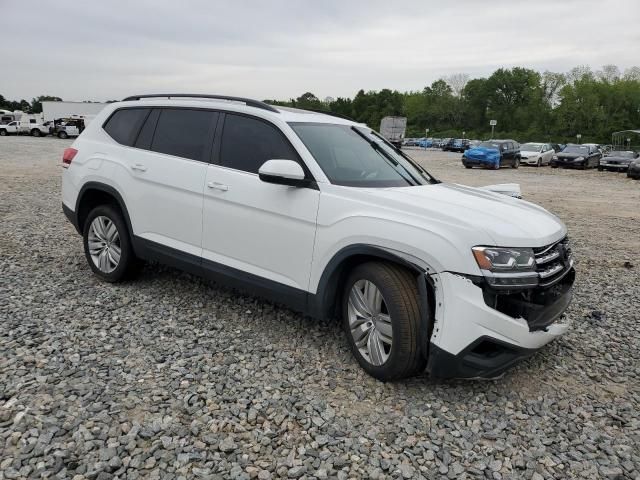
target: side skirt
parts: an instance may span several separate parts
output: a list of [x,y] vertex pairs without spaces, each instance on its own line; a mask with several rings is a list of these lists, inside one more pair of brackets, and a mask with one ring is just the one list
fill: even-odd
[[311,314],[309,305],[315,305],[314,294],[255,275],[172,248],[134,235],[132,241],[136,256],[147,261],[155,261],[208,279],[225,286],[237,289],[252,295],[278,303],[305,314]]

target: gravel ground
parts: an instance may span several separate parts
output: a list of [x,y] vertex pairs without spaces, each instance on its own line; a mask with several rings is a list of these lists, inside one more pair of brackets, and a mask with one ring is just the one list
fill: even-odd
[[557,213],[568,224],[579,263],[575,299],[568,313],[574,325],[569,333],[496,381],[434,381],[425,376],[395,383],[380,383],[364,374],[351,355],[337,323],[313,321],[291,311],[161,266],[146,266],[136,282],[117,285],[101,283],[91,273],[83,257],[81,241],[60,211],[60,157],[69,141],[9,137],[0,141],[0,478],[126,478],[484,478],[640,478],[640,332],[639,321],[640,183],[614,173],[525,168],[494,171],[464,170],[457,155],[415,150],[411,153],[441,179],[475,185],[518,181],[525,196]]

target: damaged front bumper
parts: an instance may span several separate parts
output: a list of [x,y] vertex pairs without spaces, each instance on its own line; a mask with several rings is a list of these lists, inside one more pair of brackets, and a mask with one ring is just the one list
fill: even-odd
[[499,376],[516,363],[534,354],[538,349],[566,332],[569,325],[561,319],[571,300],[575,273],[572,265],[566,274],[553,285],[515,291],[495,290],[479,277],[471,277],[448,272],[432,275],[436,304],[433,329],[429,343],[428,370],[432,376],[444,378],[491,378]]

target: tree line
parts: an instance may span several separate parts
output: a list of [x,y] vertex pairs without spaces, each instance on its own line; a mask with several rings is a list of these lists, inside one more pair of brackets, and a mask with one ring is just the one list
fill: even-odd
[[[487,78],[474,78],[462,73],[442,78],[418,91],[401,92],[389,89],[374,91],[359,90],[353,98],[320,99],[310,91],[289,101],[265,100],[270,104],[331,112],[348,117],[379,130],[381,118],[391,115],[407,116],[407,137],[423,137],[427,128],[432,137],[462,137],[482,139],[490,137],[490,120],[497,120],[495,138],[512,138],[522,141],[550,141],[562,143],[574,141],[579,133],[583,142],[610,143],[612,132],[640,127],[640,67],[632,67],[622,72],[615,65],[606,65],[596,72],[587,66],[578,66],[564,73],[546,71],[541,73],[534,70],[520,67],[498,69]],[[15,110],[37,113],[42,112],[42,101],[62,101],[58,96],[40,96],[31,100],[9,101],[0,94],[0,109]]]
[[498,69],[487,78],[471,78],[466,74],[456,74],[435,81],[420,91],[400,92],[396,90],[360,91],[353,98],[319,99],[311,91],[289,101],[265,100],[276,105],[331,112],[352,118],[378,130],[381,119],[387,115],[407,116],[407,137],[424,137],[426,128],[433,137],[462,137],[482,139],[490,137],[490,120],[497,120],[494,138],[513,138],[520,141],[550,141],[562,143],[574,141],[579,133],[582,142],[610,143],[611,132],[640,127],[640,67],[632,67],[623,72],[615,65],[604,65],[601,70],[593,71],[587,66],[576,67],[566,73],[542,72],[520,67]]

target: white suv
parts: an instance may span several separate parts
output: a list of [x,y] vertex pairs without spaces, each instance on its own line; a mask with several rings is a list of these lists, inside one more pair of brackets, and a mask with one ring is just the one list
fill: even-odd
[[366,126],[327,114],[271,106],[255,100],[233,97],[182,95],[140,95],[106,107],[64,154],[62,192],[64,213],[83,237],[86,257],[93,272],[110,283],[124,279],[141,259],[159,261],[264,296],[316,317],[341,317],[351,348],[361,366],[377,379],[390,380],[413,375],[425,370],[438,377],[494,377],[568,330],[560,318],[569,303],[575,274],[565,226],[558,218],[532,203],[475,188],[442,183]]

